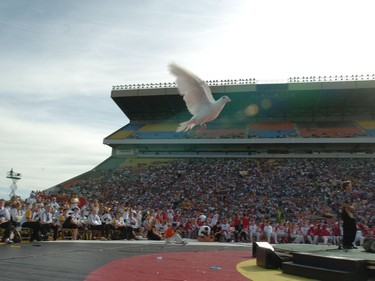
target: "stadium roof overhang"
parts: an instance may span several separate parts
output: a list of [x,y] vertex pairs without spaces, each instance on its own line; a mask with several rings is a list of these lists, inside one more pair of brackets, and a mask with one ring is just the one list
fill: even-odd
[[[233,112],[243,111],[248,104],[256,104],[261,105],[266,103],[265,107],[260,107],[258,113],[254,118],[288,118],[308,116],[325,117],[329,118],[334,117],[352,116],[360,113],[367,116],[375,116],[375,80],[370,80],[358,81],[316,82],[294,83],[264,84],[246,84],[210,85],[211,91],[216,99],[224,94],[229,96],[232,100],[230,107]],[[170,118],[180,113],[188,114],[185,104],[176,87],[169,86],[152,88],[148,87],[115,87],[111,93],[111,97],[120,108],[132,122],[143,121],[161,120]]]

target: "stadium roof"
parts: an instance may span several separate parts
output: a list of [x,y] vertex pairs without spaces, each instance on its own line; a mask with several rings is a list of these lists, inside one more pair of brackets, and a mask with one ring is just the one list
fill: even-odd
[[[260,84],[251,79],[247,81],[208,81],[215,99],[225,94],[231,98],[232,102],[225,107],[222,114],[246,120],[246,122],[278,119],[286,121],[325,119],[330,120],[344,120],[348,117],[355,116],[366,119],[375,117],[375,80],[325,81],[306,81],[300,82],[291,80],[287,83]],[[110,96],[132,122],[150,120],[166,120],[178,116],[179,119],[190,118],[184,102],[174,83],[157,84],[114,86]]]

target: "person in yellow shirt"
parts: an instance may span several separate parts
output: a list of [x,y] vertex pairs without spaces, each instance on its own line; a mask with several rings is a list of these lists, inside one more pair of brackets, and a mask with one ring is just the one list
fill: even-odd
[[186,245],[187,243],[180,235],[177,231],[177,223],[173,222],[167,229],[164,235],[164,239],[168,245],[169,244],[175,242],[178,244]]
[[33,233],[30,239],[30,242],[35,241],[33,240],[41,241],[42,237],[40,235],[41,231],[44,236],[46,234],[44,230],[42,229],[40,219],[41,212],[40,211],[40,205],[37,203],[33,203],[31,207],[32,208],[27,209],[24,215],[24,216],[21,220],[21,226],[24,227],[31,228]]

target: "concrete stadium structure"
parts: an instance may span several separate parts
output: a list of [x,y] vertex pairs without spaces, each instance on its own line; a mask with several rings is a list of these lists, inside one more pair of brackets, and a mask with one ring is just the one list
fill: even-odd
[[92,170],[77,176],[49,189],[51,191],[60,186],[69,187],[103,170],[120,170],[129,166],[155,163],[184,158],[350,158],[362,158],[371,159],[375,158],[375,75],[291,78],[282,82],[262,82],[255,79],[223,80],[206,81],[210,87],[215,99],[227,94],[232,101],[226,106],[217,119],[207,124],[207,128],[194,127],[192,131],[176,133],[178,124],[191,118],[183,99],[179,94],[175,83],[140,84],[112,86],[111,97],[131,122],[104,138],[103,143],[112,148],[111,155]]
[[192,131],[177,133],[175,131],[179,123],[191,117],[174,83],[113,86],[111,97],[131,122],[105,138],[103,143],[112,147],[112,154],[108,161],[118,161],[122,158],[159,158],[206,157],[251,157],[255,158],[326,157],[355,158],[373,158],[375,150],[375,76],[369,76],[335,77],[315,77],[291,78],[284,83],[262,83],[253,79],[207,81],[215,99],[225,94],[232,100],[224,109],[219,117],[207,125],[206,129],[195,127]]

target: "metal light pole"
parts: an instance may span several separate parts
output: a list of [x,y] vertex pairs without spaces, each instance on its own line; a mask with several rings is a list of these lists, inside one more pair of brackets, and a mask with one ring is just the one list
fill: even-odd
[[21,179],[21,174],[19,173],[14,172],[12,168],[8,173],[7,171],[7,178],[11,179],[12,181],[12,183],[10,187],[11,191],[9,195],[10,198],[14,196],[17,189],[17,181]]

